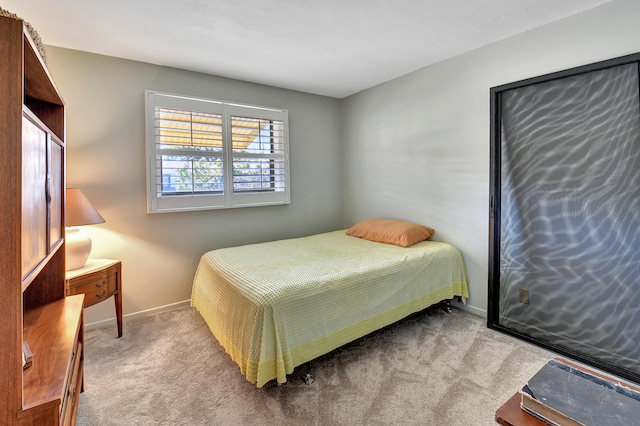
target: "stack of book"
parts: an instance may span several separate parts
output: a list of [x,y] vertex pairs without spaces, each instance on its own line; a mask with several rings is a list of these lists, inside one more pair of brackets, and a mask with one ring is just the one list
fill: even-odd
[[529,381],[521,390],[521,408],[530,414],[552,425],[565,426],[580,426],[599,425],[616,426],[640,424],[640,388],[623,382],[619,379],[599,373],[560,359],[552,359],[537,373]]

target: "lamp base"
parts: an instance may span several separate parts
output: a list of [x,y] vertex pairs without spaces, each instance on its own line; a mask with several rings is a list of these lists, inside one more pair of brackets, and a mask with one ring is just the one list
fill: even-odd
[[77,269],[83,267],[86,263],[92,248],[92,242],[90,237],[86,234],[81,232],[79,228],[72,227],[66,229],[65,247],[66,247],[66,271]]

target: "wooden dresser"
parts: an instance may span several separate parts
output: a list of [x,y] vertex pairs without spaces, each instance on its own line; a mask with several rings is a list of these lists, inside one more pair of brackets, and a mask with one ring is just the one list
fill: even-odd
[[[2,179],[0,194],[0,312],[0,425],[75,425],[79,396],[83,386],[83,295],[65,298],[65,167],[66,161],[65,126],[65,105],[24,22],[18,19],[0,17],[0,172]],[[33,354],[33,364],[23,369],[23,342],[27,343]]]
[[56,424],[52,417],[59,416],[61,425],[75,424],[75,417],[78,407],[79,394],[83,389],[83,296],[73,296],[53,302],[40,305],[26,312],[24,316],[24,339],[29,343],[34,356],[33,366],[25,369],[23,375],[24,397],[23,410],[20,414],[20,418],[40,418],[39,412],[47,413],[44,407],[50,406],[51,415],[47,414],[42,418],[51,422],[45,424]]

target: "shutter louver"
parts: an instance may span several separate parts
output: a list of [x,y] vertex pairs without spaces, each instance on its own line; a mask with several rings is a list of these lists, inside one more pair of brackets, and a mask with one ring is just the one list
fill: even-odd
[[242,192],[283,191],[285,187],[283,121],[245,117],[231,116],[231,130],[233,161],[233,193]]
[[174,194],[220,192],[224,191],[224,173],[222,156],[223,146],[222,115],[218,114],[213,114],[165,108],[156,108],[156,183],[157,191],[159,195]]

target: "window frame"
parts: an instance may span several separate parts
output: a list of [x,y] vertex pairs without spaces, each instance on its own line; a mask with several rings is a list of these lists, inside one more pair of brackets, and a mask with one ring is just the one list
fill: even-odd
[[[150,90],[145,90],[145,118],[147,201],[147,214],[158,213],[235,208],[290,204],[290,184],[288,114],[287,110],[169,93]],[[157,188],[159,184],[162,189],[162,172],[158,164],[158,157],[163,150],[158,148],[156,125],[156,108],[167,108],[193,113],[220,114],[222,118],[222,134],[223,192],[207,192],[165,193]],[[232,152],[232,116],[260,120],[272,120],[282,124],[282,153],[245,154]],[[234,191],[234,181],[233,176],[234,158],[247,158],[266,158],[277,157],[283,177],[278,190]],[[199,157],[193,154],[192,158]]]

